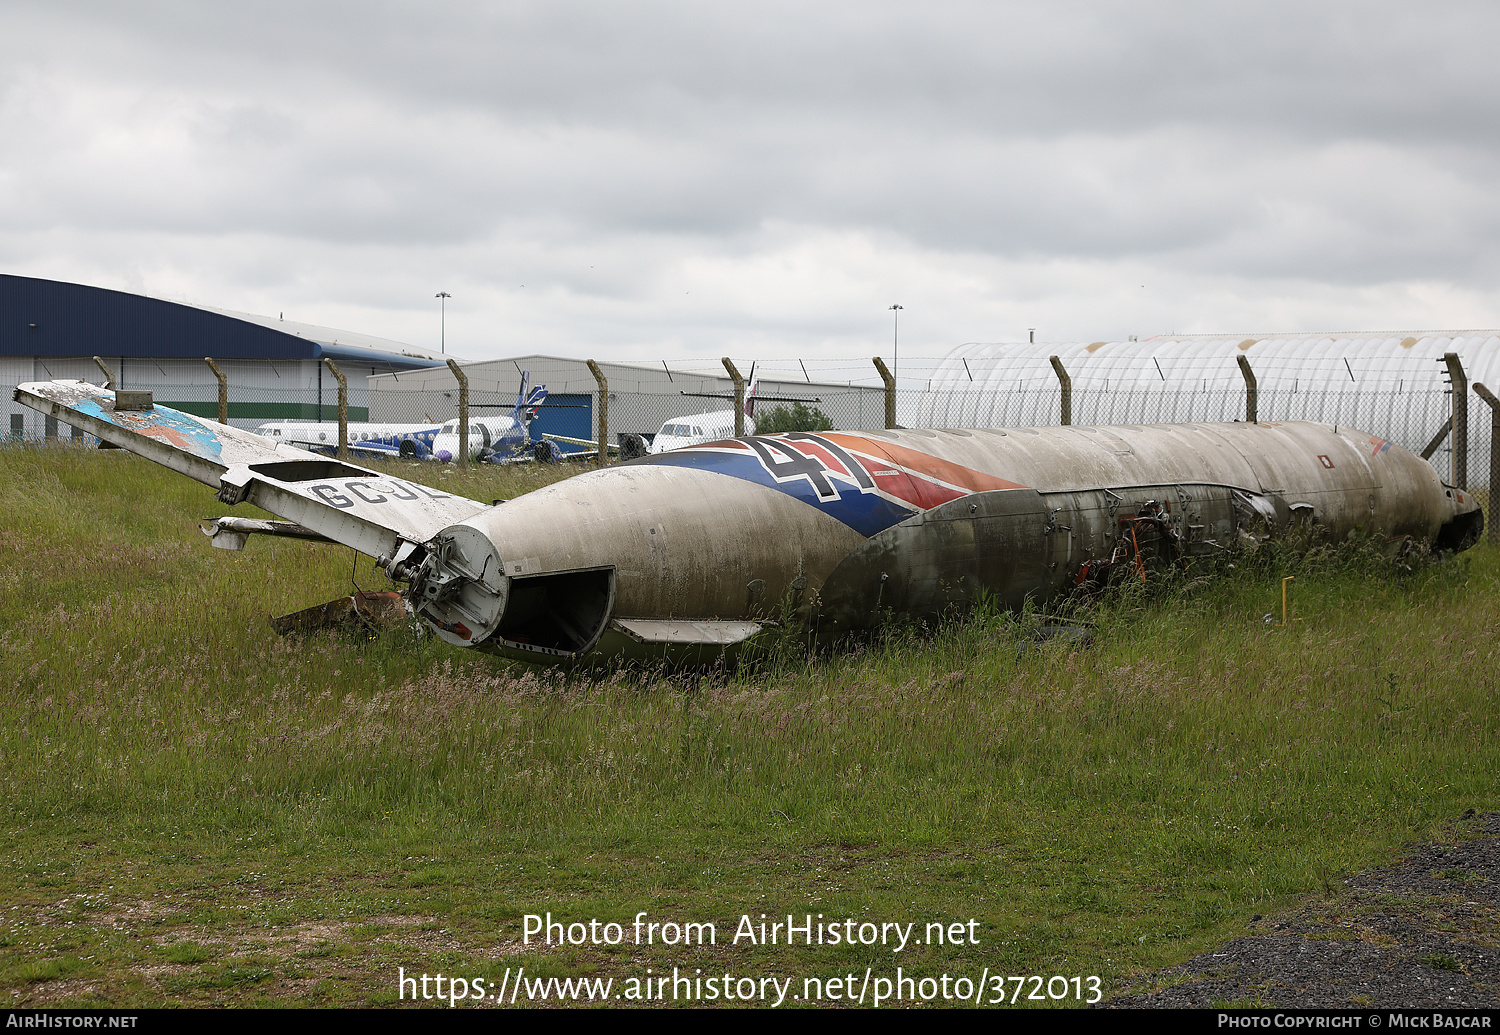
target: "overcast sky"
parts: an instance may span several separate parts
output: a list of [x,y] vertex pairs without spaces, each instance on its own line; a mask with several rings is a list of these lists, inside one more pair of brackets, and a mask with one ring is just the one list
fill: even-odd
[[1500,327],[1500,5],[1476,3],[888,3],[585,3],[82,3],[4,0],[0,19],[0,269],[332,325],[436,347],[439,291],[448,291],[447,348],[472,359],[538,351],[607,359],[862,357],[890,349],[892,303],[902,304],[901,354],[935,356],[967,341],[1090,340],[1180,332]]

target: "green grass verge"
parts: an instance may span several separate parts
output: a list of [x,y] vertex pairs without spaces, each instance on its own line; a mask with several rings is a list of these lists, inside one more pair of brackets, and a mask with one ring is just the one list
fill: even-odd
[[[397,969],[500,982],[509,967],[533,977],[655,977],[673,970],[795,980],[861,976],[1099,975],[1103,993],[1245,931],[1249,917],[1334,888],[1336,876],[1376,864],[1466,810],[1500,808],[1495,667],[1500,555],[1489,548],[1411,571],[1362,551],[1268,552],[1218,576],[1125,587],[1071,612],[1093,628],[1096,646],[1021,648],[1035,616],[983,613],[930,630],[902,627],[813,657],[789,648],[758,666],[688,678],[625,672],[596,677],[533,671],[409,636],[277,638],[265,619],[383,580],[339,547],[254,540],[242,554],[209,549],[194,519],[223,512],[206,488],[122,453],[4,448],[0,460],[0,993],[13,1005],[384,1005],[398,1002]],[[834,921],[969,924],[961,944],[767,946],[730,943],[742,915]],[[568,471],[399,468],[482,500],[516,495]],[[558,920],[625,924],[623,945],[522,945],[522,916],[550,912]],[[637,913],[654,922],[714,922],[718,945],[629,945]],[[1294,624],[1268,626],[1284,574],[1293,574]]]

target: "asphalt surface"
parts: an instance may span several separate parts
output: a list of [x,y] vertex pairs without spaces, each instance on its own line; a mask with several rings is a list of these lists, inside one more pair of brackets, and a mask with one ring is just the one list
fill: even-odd
[[1142,977],[1130,992],[1100,1003],[1100,1007],[1201,1008],[1495,1008],[1500,1007],[1500,813],[1473,815],[1472,810],[1451,827],[1452,842],[1409,846],[1392,866],[1344,879],[1329,898],[1310,901],[1286,916],[1255,920],[1256,934],[1234,940],[1220,950]]

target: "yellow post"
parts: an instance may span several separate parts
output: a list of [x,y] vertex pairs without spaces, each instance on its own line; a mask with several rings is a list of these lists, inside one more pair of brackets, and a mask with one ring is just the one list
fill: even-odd
[[1282,580],[1283,611],[1282,626],[1288,625],[1288,583],[1294,580],[1295,576],[1289,576]]

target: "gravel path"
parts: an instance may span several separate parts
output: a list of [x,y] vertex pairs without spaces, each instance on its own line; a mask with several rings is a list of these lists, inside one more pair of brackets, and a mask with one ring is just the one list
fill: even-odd
[[1409,847],[1404,857],[1388,868],[1347,878],[1331,899],[1310,902],[1287,916],[1256,920],[1257,935],[1234,940],[1218,951],[1143,977],[1130,993],[1104,1002],[1103,1007],[1271,1007],[1500,1008],[1500,812],[1475,816],[1471,810],[1452,829],[1453,842]]

